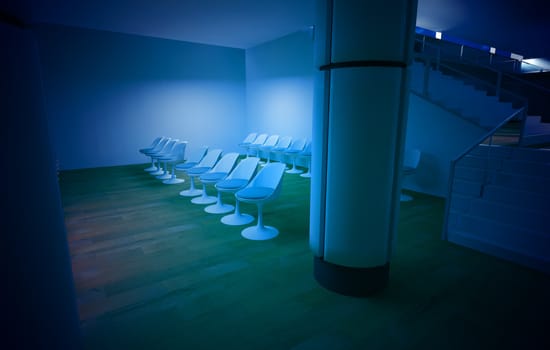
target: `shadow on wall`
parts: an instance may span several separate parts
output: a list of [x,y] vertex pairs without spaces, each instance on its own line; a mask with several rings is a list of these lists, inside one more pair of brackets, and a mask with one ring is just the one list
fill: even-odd
[[422,188],[429,189],[437,188],[441,186],[441,182],[442,176],[440,161],[435,155],[429,153],[423,152],[415,174],[412,176],[404,178],[404,186],[406,189],[406,185],[413,186],[417,186]]

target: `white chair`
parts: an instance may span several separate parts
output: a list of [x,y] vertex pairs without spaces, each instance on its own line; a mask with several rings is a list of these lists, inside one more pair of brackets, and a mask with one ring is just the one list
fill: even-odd
[[298,174],[302,173],[302,170],[297,169],[296,166],[296,158],[300,152],[302,152],[306,144],[306,139],[302,138],[296,140],[292,142],[291,146],[285,151],[285,154],[289,156],[292,160],[293,167],[290,169],[286,171],[286,173],[293,174]]
[[303,151],[299,153],[299,156],[303,157],[307,159],[307,164],[308,164],[306,173],[300,174],[301,177],[307,178],[311,178],[311,174],[310,170],[311,166],[311,142],[308,142]]
[[[403,164],[402,174],[405,176],[411,175],[415,173],[419,164],[421,156],[421,151],[417,149],[406,149],[405,152],[405,158]],[[412,201],[414,197],[401,193],[400,201],[405,202]]]
[[278,140],[280,141],[271,149],[271,153],[274,153],[275,155],[279,154],[279,160],[277,161],[281,162],[281,160],[284,164],[284,157],[283,155],[288,148],[289,148],[292,143],[292,137],[288,136],[285,136]]
[[161,175],[156,176],[157,179],[162,180],[169,180],[172,176],[169,171],[168,165],[173,158],[178,157],[176,158],[182,157],[183,160],[183,155],[180,155],[182,146],[179,145],[183,142],[177,141],[172,145],[171,149],[168,149],[160,155],[156,157],[156,158],[159,163],[163,163],[163,167],[164,171]]
[[197,165],[202,159],[208,150],[208,146],[202,146],[202,147],[192,150],[187,158],[184,163],[180,163],[175,166],[175,170],[182,171],[184,171]]
[[190,176],[190,187],[188,190],[184,190],[179,193],[181,196],[188,197],[193,197],[201,195],[204,191],[201,189],[196,189],[194,183],[194,178],[210,170],[216,163],[222,151],[221,149],[214,149],[209,151],[200,162],[195,166],[184,171]]
[[269,135],[264,133],[257,136],[255,140],[250,144],[245,147],[246,149],[246,153],[247,157],[248,157],[251,150],[256,152],[255,156],[258,156],[258,151],[259,147],[263,145],[266,141]]
[[[140,149],[139,152],[145,155],[146,155],[146,152],[149,152],[153,150],[164,138],[163,136],[155,138],[155,139],[148,147]],[[144,171],[151,172],[157,170],[154,164],[153,159],[152,162],[151,166],[145,169],[144,170]]]
[[171,139],[165,146],[161,151],[151,156],[157,161],[157,171],[156,171],[149,173],[159,179],[163,179],[168,173],[167,169],[163,169],[161,165],[161,161],[159,161],[159,158],[167,157],[171,155],[172,150],[179,141],[178,139]]
[[263,206],[266,202],[271,201],[278,197],[281,190],[282,180],[285,169],[285,164],[281,163],[270,163],[265,166],[246,187],[238,191],[235,195],[237,200],[248,203],[255,203],[258,208],[258,214],[257,225],[245,229],[240,233],[245,238],[253,240],[265,240],[273,238],[278,235],[278,230],[273,227],[263,225]]
[[237,145],[240,147],[246,148],[245,149],[245,151],[249,150],[247,148],[256,138],[258,134],[254,132],[250,133],[249,133],[242,142]]
[[142,153],[151,158],[151,167],[150,167],[144,170],[150,172],[158,171],[158,167],[155,164],[155,160],[153,157],[153,155],[162,151],[166,144],[168,142],[172,139],[168,138],[163,138],[153,149],[149,150],[144,150]]
[[283,136],[285,137],[280,138],[276,145],[268,150],[267,153],[268,153],[266,163],[262,164],[262,166],[263,166],[271,161],[271,153],[283,153],[290,145],[292,141],[292,137],[288,136]]
[[224,179],[231,171],[234,166],[239,154],[235,152],[225,154],[216,164],[212,169],[202,174],[199,178],[202,184],[203,188],[202,195],[194,198],[190,201],[195,204],[211,204],[216,202],[217,198],[212,196],[207,195],[207,189],[206,185],[210,184],[214,184]]
[[223,204],[221,197],[221,192],[234,193],[243,188],[248,184],[255,172],[260,158],[254,157],[250,157],[240,161],[232,172],[224,179],[216,183],[215,187],[218,190],[217,203],[204,208],[207,213],[219,214],[228,213],[235,209],[234,213],[221,218],[221,222],[228,225],[243,225],[252,222],[254,218],[250,215],[240,213],[239,202],[237,199],[235,207],[228,204]]
[[179,184],[185,181],[176,177],[175,170],[175,164],[184,160],[188,141],[184,141],[182,142],[178,142],[174,147],[170,155],[165,157],[162,157],[157,160],[164,163],[165,170],[167,170],[167,166],[169,163],[172,167],[171,170],[171,174],[168,176],[156,177],[162,179],[164,184]]
[[271,148],[272,149],[276,145],[279,139],[279,135],[272,135],[267,138],[267,139],[265,143],[258,148],[258,158],[262,159],[261,158],[261,155],[260,157],[261,152],[267,153],[266,160],[266,162],[264,162],[260,161],[261,165],[269,161]]

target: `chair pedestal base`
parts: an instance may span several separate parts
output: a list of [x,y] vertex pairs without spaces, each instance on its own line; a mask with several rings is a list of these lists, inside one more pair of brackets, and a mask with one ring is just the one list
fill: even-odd
[[162,175],[156,176],[157,179],[162,180],[167,180],[171,178],[172,177],[171,174],[167,173],[163,173]]
[[[216,202],[217,200],[217,198],[212,196],[202,195],[203,196],[193,198],[191,201],[192,203],[197,204],[212,204]],[[201,193],[204,193],[202,190]]]
[[254,221],[254,217],[248,214],[231,214],[225,216],[221,218],[221,222],[224,224],[232,226],[236,226],[245,225],[250,223]]
[[403,202],[408,202],[413,200],[413,197],[409,195],[404,194],[402,193],[400,197],[400,201]]
[[145,169],[144,170],[144,171],[149,172],[153,172],[158,170],[157,167],[153,166],[151,166]]
[[206,213],[217,214],[224,214],[233,211],[234,207],[234,206],[227,204],[215,204],[209,206],[204,209]]
[[200,189],[190,189],[188,190],[184,190],[179,193],[181,196],[188,197],[194,197],[202,195],[203,191]]
[[304,173],[299,176],[306,178],[311,178],[311,173],[309,172],[305,173]]
[[165,184],[176,184],[183,183],[184,181],[183,179],[179,179],[174,177],[175,178],[173,178],[168,179],[162,182]]
[[163,175],[164,174],[164,170],[160,168],[156,171],[150,172],[150,175],[155,176]]
[[279,232],[276,228],[269,226],[261,226],[257,225],[255,226],[249,227],[245,229],[240,234],[245,238],[252,240],[266,240],[271,239],[277,236]]
[[292,169],[286,171],[286,173],[291,174],[301,174],[303,171],[296,168],[292,168]]

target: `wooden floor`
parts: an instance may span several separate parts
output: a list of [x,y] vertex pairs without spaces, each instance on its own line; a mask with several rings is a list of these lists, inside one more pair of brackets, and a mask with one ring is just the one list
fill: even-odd
[[[366,300],[338,295],[322,288],[312,278],[312,256],[308,247],[309,180],[295,175],[285,174],[281,198],[265,206],[265,223],[279,228],[281,235],[270,241],[248,241],[240,236],[241,227],[228,227],[219,222],[220,215],[205,214],[202,206],[191,204],[189,199],[179,196],[178,192],[189,185],[188,179],[181,185],[164,185],[143,171],[145,164],[61,172],[60,182],[85,346],[89,349],[475,349],[519,349],[550,348],[550,277],[440,240],[444,203],[442,199],[416,194],[414,201],[402,204],[397,245],[391,264],[390,286],[382,293]],[[256,213],[255,206],[243,205],[243,212]],[[232,196],[224,196],[227,202],[232,203]]]

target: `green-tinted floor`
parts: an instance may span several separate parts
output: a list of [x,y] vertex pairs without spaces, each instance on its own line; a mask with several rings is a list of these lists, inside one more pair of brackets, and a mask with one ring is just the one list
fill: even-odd
[[[170,186],[164,185],[143,171],[146,166],[140,165],[62,172],[60,181],[85,345],[89,349],[434,349],[550,349],[550,278],[540,273],[488,256],[440,240],[444,203],[442,199],[416,194],[415,200],[402,205],[397,245],[391,264],[390,285],[383,293],[368,299],[353,298],[339,295],[321,288],[312,278],[312,256],[308,247],[309,180],[295,175],[285,174],[281,198],[265,206],[265,223],[278,227],[281,235],[270,241],[247,241],[240,236],[241,227],[229,227],[218,222],[221,216],[203,213],[204,208],[177,194],[190,183]],[[243,212],[256,214],[255,206],[243,205]],[[233,203],[231,196],[223,196],[227,203]]]

